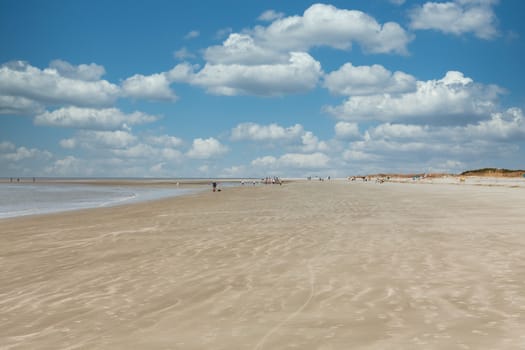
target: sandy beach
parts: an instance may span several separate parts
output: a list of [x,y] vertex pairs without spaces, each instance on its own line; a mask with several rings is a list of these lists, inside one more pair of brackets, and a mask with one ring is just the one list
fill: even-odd
[[279,185],[243,186],[124,206],[0,220],[0,349],[427,349],[525,349],[525,188],[508,186],[475,186],[452,184],[370,183],[342,181],[299,181]]

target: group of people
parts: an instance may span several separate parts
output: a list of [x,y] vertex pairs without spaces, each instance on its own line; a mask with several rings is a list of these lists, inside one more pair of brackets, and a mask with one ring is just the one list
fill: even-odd
[[263,179],[262,178],[262,183],[267,184],[277,184],[282,185],[282,182],[280,178],[276,176],[272,177],[267,177]]
[[[13,183],[15,180],[15,179],[11,177],[10,179],[10,183]],[[17,183],[21,182],[21,179],[20,178],[16,178],[16,181]],[[36,179],[34,176],[32,179],[33,184],[35,181],[36,183]]]
[[[283,182],[279,177],[275,176],[272,176],[274,177],[267,177],[263,178],[259,181],[251,180],[249,181],[241,180],[240,183],[243,186],[248,183],[252,184],[255,187],[256,183],[269,184],[278,184],[282,186]],[[218,182],[214,181],[211,183],[212,187],[212,191],[215,192],[220,192],[221,190],[218,186]]]

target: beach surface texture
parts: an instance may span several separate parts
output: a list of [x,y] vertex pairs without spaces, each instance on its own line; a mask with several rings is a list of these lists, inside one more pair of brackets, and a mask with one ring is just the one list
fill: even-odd
[[144,203],[0,220],[0,349],[419,349],[525,349],[525,188],[505,186],[355,182],[333,181],[299,181],[278,185],[242,186]]

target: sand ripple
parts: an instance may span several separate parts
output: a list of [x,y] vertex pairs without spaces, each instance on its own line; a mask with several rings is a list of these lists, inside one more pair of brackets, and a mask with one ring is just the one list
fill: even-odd
[[351,349],[525,349],[525,215],[525,192],[520,188],[465,187],[448,185],[369,184],[332,181],[320,183],[297,182],[281,186],[234,188],[218,193],[209,193],[129,206],[0,221],[0,349],[44,348],[93,349]]

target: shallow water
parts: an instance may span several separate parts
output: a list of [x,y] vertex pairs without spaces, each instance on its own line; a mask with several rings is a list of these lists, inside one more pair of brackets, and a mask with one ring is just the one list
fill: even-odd
[[168,197],[177,196],[196,192],[196,189],[185,189],[118,186],[103,186],[68,184],[32,184],[23,183],[19,184],[0,184],[0,219],[4,218],[66,211],[89,208],[113,206],[118,204],[152,200]]

